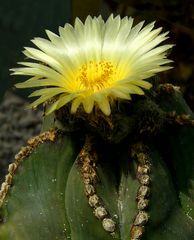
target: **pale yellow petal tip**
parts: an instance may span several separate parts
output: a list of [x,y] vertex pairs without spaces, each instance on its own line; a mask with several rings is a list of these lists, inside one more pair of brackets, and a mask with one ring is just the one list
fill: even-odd
[[106,116],[110,116],[111,112],[111,109],[104,109],[102,110],[101,108],[101,110]]
[[51,109],[51,107],[49,108],[45,111],[45,115],[47,116],[55,111],[56,110]]
[[29,109],[33,110],[36,110],[37,108],[37,106],[32,103],[31,104],[27,104],[25,107],[25,110],[31,110]]
[[14,71],[18,69],[16,68],[11,68],[8,70],[12,73],[10,74],[14,74],[11,72],[16,72]]
[[34,93],[36,92],[32,92],[29,96],[28,94],[28,98],[34,97],[38,96]]
[[111,112],[112,111],[106,111],[108,112],[103,112],[106,116],[110,116]]
[[88,107],[85,107],[84,105],[84,109],[87,114],[90,114],[92,112],[93,108],[92,106],[92,108]]
[[100,102],[98,102],[98,105],[101,111],[107,116],[109,116],[111,114],[111,110],[109,101],[107,97],[103,97],[105,98]]
[[144,89],[149,90],[154,86],[150,83],[148,81],[146,86],[144,86]]
[[16,88],[22,88],[20,89],[25,88],[26,88],[25,84],[21,83],[18,83],[14,85]]

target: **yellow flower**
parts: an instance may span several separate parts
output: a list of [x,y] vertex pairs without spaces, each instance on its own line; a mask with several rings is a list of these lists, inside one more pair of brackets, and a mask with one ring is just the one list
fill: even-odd
[[26,82],[15,84],[19,88],[43,87],[33,92],[29,97],[40,97],[30,105],[35,108],[40,104],[53,98],[57,97],[55,102],[51,106],[47,113],[48,114],[71,102],[71,112],[75,113],[80,105],[83,104],[85,112],[89,113],[93,110],[94,106],[98,106],[104,114],[109,115],[111,112],[110,101],[118,99],[131,99],[131,94],[135,94],[144,95],[143,89],[150,89],[151,85],[146,79],[160,72],[171,68],[172,67],[165,65],[173,61],[167,59],[166,53],[173,45],[167,45],[157,46],[167,38],[167,32],[160,35],[162,28],[154,29],[154,22],[143,27],[144,21],[133,27],[133,18],[126,17],[121,20],[120,16],[114,17],[112,15],[104,22],[101,16],[92,18],[90,15],[83,24],[78,18],[76,18],[74,27],[66,23],[64,27],[59,27],[59,36],[47,30],[48,40],[41,38],[36,38],[32,41],[39,49],[26,47],[24,53],[32,61],[28,62],[18,62],[25,67],[11,69],[13,75],[21,75],[32,76]]

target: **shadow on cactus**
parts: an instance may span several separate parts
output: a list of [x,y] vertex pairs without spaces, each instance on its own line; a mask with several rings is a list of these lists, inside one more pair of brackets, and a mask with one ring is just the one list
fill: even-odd
[[150,80],[156,73],[169,69],[167,55],[167,50],[171,48],[171,44],[157,46],[166,39],[167,33],[160,34],[161,28],[153,30],[154,22],[144,27],[142,22],[133,27],[133,19],[127,17],[122,19],[111,15],[105,23],[100,17],[94,18],[88,17],[84,24],[77,18],[74,27],[68,24],[59,28],[59,36],[47,30],[49,40],[36,38],[32,42],[40,49],[28,48],[23,52],[31,61],[21,63],[24,67],[12,69],[14,75],[28,75],[32,78],[22,83],[18,83],[16,87],[25,88],[39,87],[30,96],[39,98],[30,105],[35,108],[43,102],[46,109],[42,133],[28,141],[26,146],[15,156],[15,162],[10,165],[0,192],[1,216],[0,239],[5,240],[45,239],[100,240],[116,239],[127,240],[186,240],[194,238],[194,176],[193,151],[194,125],[193,114],[188,107],[177,87],[168,84],[159,86]]

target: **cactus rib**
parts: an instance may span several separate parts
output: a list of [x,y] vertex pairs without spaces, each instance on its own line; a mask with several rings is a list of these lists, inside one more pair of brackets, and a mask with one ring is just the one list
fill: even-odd
[[130,232],[131,240],[138,240],[142,239],[143,234],[145,230],[145,225],[148,221],[149,220],[149,216],[146,210],[148,207],[149,201],[148,196],[149,198],[150,186],[151,179],[150,176],[151,164],[149,158],[148,151],[148,147],[146,146],[142,143],[137,143],[132,146],[131,153],[131,157],[136,159],[137,161],[137,165],[138,163],[136,176],[140,184],[140,186],[138,190],[136,198],[138,211],[134,219],[134,221]]
[[87,197],[89,205],[93,209],[94,213],[94,214],[102,223],[104,230],[114,235],[116,224],[108,212],[99,196],[97,195],[96,190],[95,183],[96,185],[97,179],[96,164],[98,157],[96,152],[93,147],[92,138],[88,136],[86,136],[86,140],[84,145],[78,157],[78,163],[80,167],[81,172],[84,184],[85,193]]
[[2,207],[5,198],[12,184],[14,175],[15,172],[23,160],[24,159],[28,157],[37,146],[44,142],[49,141],[54,142],[57,138],[58,134],[59,136],[60,131],[58,130],[51,129],[51,130],[44,132],[40,134],[39,135],[29,139],[27,142],[27,146],[25,146],[21,147],[20,151],[15,155],[15,162],[10,164],[8,168],[8,173],[5,177],[5,181],[2,183],[0,193],[0,207]]

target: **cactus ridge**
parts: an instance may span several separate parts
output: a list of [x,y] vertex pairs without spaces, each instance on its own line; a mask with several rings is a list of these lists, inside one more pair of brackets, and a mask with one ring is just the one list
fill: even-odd
[[92,137],[86,136],[86,140],[84,145],[78,157],[78,164],[79,164],[83,180],[85,193],[88,200],[88,203],[93,210],[94,214],[102,223],[104,230],[110,233],[114,236],[115,232],[116,224],[109,214],[107,209],[106,209],[102,200],[97,194],[95,184],[97,183],[98,179],[97,173],[96,170],[96,163],[98,159],[98,157],[93,145],[92,141]]
[[20,151],[15,155],[15,162],[10,164],[9,165],[8,169],[8,173],[5,177],[5,181],[2,183],[0,193],[0,206],[1,208],[4,203],[4,201],[13,182],[13,178],[16,171],[24,159],[26,159],[34,150],[39,145],[47,141],[49,141],[54,142],[57,138],[62,132],[58,130],[54,129],[49,130],[39,134],[39,135],[29,139],[27,142],[27,146],[25,146],[21,147]]
[[131,152],[131,157],[137,161],[137,169],[136,176],[140,184],[140,186],[138,190],[136,198],[137,204],[137,209],[138,211],[134,219],[134,221],[131,228],[130,233],[131,240],[138,240],[142,239],[144,231],[145,231],[145,226],[149,219],[149,216],[146,210],[147,210],[149,203],[149,196],[150,190],[151,180],[150,176],[151,168],[150,158],[148,152],[148,147],[143,144],[142,142],[132,145]]
[[[99,196],[97,194],[95,185],[98,180],[98,178],[96,170],[96,166],[98,158],[97,153],[94,148],[91,137],[86,136],[86,140],[84,145],[78,157],[78,162],[83,180],[85,193],[88,200],[88,203],[93,210],[95,216],[100,220],[105,231],[110,232],[114,237],[114,232],[116,228],[116,224],[108,212]],[[131,149],[131,157],[137,161],[137,171],[136,176],[140,184],[140,186],[137,192],[136,200],[137,202],[137,213],[134,219],[130,232],[130,236],[132,240],[138,240],[142,239],[145,230],[145,226],[149,219],[149,216],[146,210],[147,210],[149,204],[149,200],[151,180],[150,176],[151,168],[150,158],[148,152],[148,147],[142,143],[138,143],[133,145]]]

